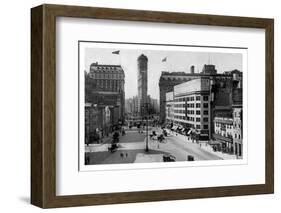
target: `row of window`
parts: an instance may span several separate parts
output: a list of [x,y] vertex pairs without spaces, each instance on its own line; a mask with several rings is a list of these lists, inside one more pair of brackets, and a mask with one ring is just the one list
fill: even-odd
[[[192,110],[186,110],[188,111],[183,110],[179,110],[175,109],[174,112],[175,113],[186,114],[184,113],[194,115],[194,114],[199,115],[201,115],[201,111],[199,110],[194,110],[196,111]],[[203,113],[203,115],[207,115],[210,113],[206,110],[204,110]]]
[[174,117],[175,119],[186,120],[186,117],[185,116],[175,115]]
[[[184,108],[186,106],[188,108],[195,108],[193,107],[200,108],[201,106],[201,104],[199,103],[193,104],[195,103],[191,104],[175,104],[174,107],[177,108]],[[203,103],[203,107],[206,108],[210,107],[209,106],[209,104],[207,103]]]
[[237,122],[234,122],[233,126],[235,127],[233,128],[241,128],[241,124]]
[[[190,121],[194,122],[195,121],[195,118],[194,117],[184,116],[175,115],[174,118],[177,119],[183,120]],[[197,120],[199,119],[196,119],[199,123],[200,121]]]
[[215,133],[224,137],[233,138],[234,137],[234,139],[241,139],[241,135],[240,134],[236,134],[235,132],[234,136],[231,134],[232,133],[222,131],[216,130]]
[[117,91],[119,89],[123,89],[122,86],[122,82],[117,80],[96,80],[96,83],[97,87],[108,89],[112,89]]
[[232,127],[232,125],[230,124],[225,124],[217,122],[215,124],[216,127],[220,127],[228,129],[231,129]]
[[101,74],[91,73],[89,74],[91,78],[98,79],[120,79],[124,78],[123,75],[124,74],[107,74],[103,73]]
[[[177,98],[176,97],[175,102],[183,102],[187,101],[185,102],[194,101],[196,98],[196,101],[201,101],[201,96],[196,96],[197,97],[192,96],[191,97]],[[203,97],[203,101],[208,101],[209,99],[209,97],[207,96],[202,96]]]
[[114,71],[119,70],[117,69],[121,67],[109,66],[96,66],[91,68],[93,68],[93,70],[109,70]]

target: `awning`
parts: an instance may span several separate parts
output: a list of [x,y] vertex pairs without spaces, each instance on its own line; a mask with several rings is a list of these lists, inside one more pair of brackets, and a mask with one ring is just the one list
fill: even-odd
[[233,139],[231,138],[222,136],[218,134],[213,134],[213,138],[214,137],[216,141],[220,141],[222,143],[233,143]]
[[187,130],[184,128],[181,129],[182,133],[183,132]]
[[221,142],[217,141],[210,141],[209,144],[212,145],[221,145]]
[[179,127],[175,125],[171,128],[174,130],[175,130]]
[[177,128],[179,130],[180,130],[184,127],[182,125],[178,125]]

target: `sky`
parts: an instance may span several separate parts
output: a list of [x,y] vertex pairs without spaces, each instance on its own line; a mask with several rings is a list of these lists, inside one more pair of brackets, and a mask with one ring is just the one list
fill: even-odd
[[[130,98],[137,95],[137,59],[142,53],[148,57],[148,95],[159,100],[159,88],[158,83],[162,71],[177,72],[181,72],[181,71],[189,73],[191,64],[195,66],[195,72],[201,72],[204,64],[215,64],[218,73],[223,73],[224,71],[228,71],[236,69],[242,71],[242,54],[238,53],[201,52],[175,51],[136,49],[130,49],[94,48],[90,47],[85,49],[85,69],[88,73],[91,63],[97,62],[100,64],[121,65],[125,74],[125,98]],[[112,54],[112,51],[120,50],[120,55]],[[162,62],[163,58],[167,58],[166,62]]]

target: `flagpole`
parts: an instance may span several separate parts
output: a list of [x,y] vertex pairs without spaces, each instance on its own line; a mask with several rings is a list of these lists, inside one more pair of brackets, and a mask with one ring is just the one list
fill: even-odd
[[167,55],[166,57],[162,59],[162,63],[165,63],[164,67],[164,71],[168,71],[167,62]]
[[119,64],[122,69],[124,68],[122,68],[122,64],[121,61],[122,63],[120,52],[120,50],[116,50],[118,51],[113,51],[112,54],[119,55],[118,59],[119,57]]

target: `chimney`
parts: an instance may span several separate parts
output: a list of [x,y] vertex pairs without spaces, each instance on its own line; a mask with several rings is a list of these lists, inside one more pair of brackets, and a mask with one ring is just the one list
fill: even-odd
[[193,64],[190,68],[190,73],[193,74],[194,74],[194,73],[195,68]]

